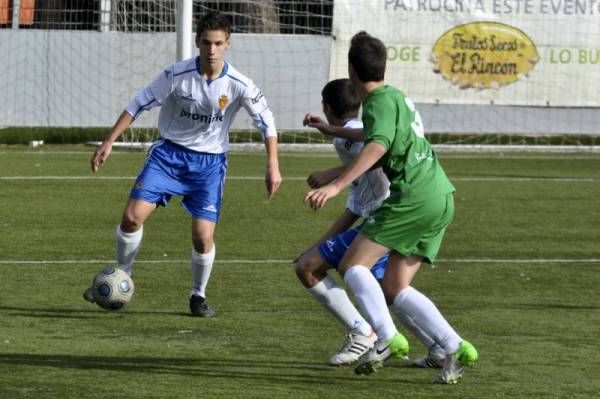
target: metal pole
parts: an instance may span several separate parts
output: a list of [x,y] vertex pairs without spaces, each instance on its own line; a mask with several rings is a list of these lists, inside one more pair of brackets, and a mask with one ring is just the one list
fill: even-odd
[[176,20],[177,42],[177,61],[189,58],[192,56],[192,38],[193,0],[177,0],[177,16]]
[[20,11],[20,0],[13,0],[13,5],[12,24],[12,28],[15,29],[19,29]]
[[110,32],[111,10],[111,0],[100,0],[100,18],[99,23],[101,32]]

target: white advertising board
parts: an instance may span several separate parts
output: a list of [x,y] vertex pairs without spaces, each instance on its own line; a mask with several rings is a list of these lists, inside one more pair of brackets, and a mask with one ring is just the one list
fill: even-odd
[[600,0],[337,0],[334,4],[333,32],[334,38],[330,78],[347,77],[347,53],[352,35],[363,30],[382,40],[388,49],[386,82],[402,89],[416,102],[436,104],[484,104],[565,107],[600,107]]

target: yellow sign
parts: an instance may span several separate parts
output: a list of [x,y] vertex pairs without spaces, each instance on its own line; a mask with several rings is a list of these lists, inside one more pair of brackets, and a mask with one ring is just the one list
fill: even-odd
[[446,79],[462,88],[497,88],[514,82],[527,76],[540,58],[535,45],[530,38],[518,29],[504,24],[493,22],[475,22],[458,26],[446,32],[438,39],[433,48],[431,60],[434,64],[434,72],[439,73]]

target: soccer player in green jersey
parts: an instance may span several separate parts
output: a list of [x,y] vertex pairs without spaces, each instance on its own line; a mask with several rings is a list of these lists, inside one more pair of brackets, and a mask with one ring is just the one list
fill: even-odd
[[[348,57],[350,79],[362,95],[365,146],[361,152],[336,180],[325,186],[308,192],[304,199],[315,211],[370,168],[381,166],[389,179],[391,195],[367,219],[360,233],[353,241],[340,263],[339,270],[353,292],[359,306],[378,335],[378,340],[373,349],[361,358],[354,372],[360,374],[370,374],[382,365],[390,356],[399,357],[408,354],[408,341],[397,330],[388,311],[387,303],[396,311],[401,311],[442,347],[447,354],[443,362],[442,372],[434,382],[445,383],[456,383],[463,373],[466,366],[472,366],[478,359],[477,351],[470,343],[460,337],[444,318],[431,300],[410,285],[423,262],[433,263],[439,250],[444,233],[454,216],[453,187],[425,136],[420,116],[414,105],[403,92],[384,83],[387,53],[385,45],[378,39],[360,31],[352,39]],[[388,264],[380,287],[369,268],[385,253],[389,253]]]

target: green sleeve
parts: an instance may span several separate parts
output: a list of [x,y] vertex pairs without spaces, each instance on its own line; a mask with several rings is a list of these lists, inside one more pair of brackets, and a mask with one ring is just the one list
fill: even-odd
[[396,117],[396,112],[392,104],[386,99],[381,101],[385,99],[378,99],[378,101],[373,101],[365,107],[363,114],[363,120],[366,142],[376,142],[382,145],[386,150],[389,150],[395,137],[395,133],[396,127],[395,123]]

